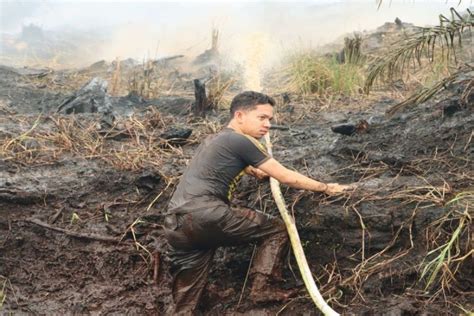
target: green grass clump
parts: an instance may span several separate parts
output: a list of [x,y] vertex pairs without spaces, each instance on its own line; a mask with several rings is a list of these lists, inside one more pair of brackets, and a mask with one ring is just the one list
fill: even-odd
[[295,54],[289,57],[286,62],[286,90],[305,95],[310,95],[315,94],[320,95],[337,94],[350,95],[358,92],[363,84],[364,80],[362,71],[360,65],[347,63],[343,64],[338,63],[335,58],[318,56],[313,52]]
[[307,54],[301,54],[290,57],[288,68],[288,76],[289,80],[288,85],[289,90],[307,95],[310,94],[321,94],[330,86],[330,76],[329,69],[317,59],[319,58],[309,53]]
[[332,60],[327,61],[330,71],[332,80],[330,88],[332,92],[346,95],[350,95],[359,92],[363,84],[364,80],[360,65],[348,63],[342,64],[337,63],[335,59],[330,59]]

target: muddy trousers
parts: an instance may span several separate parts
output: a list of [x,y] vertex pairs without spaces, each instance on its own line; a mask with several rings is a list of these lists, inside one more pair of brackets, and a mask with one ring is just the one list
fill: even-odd
[[267,277],[277,279],[281,278],[282,260],[289,248],[287,232],[282,220],[251,209],[243,208],[229,208],[226,204],[177,216],[177,227],[173,230],[166,229],[166,235],[169,246],[169,256],[171,260],[173,278],[172,291],[175,304],[175,315],[193,315],[206,284],[211,262],[216,249],[221,246],[230,246],[259,240],[259,245],[250,271],[253,276],[260,274]]

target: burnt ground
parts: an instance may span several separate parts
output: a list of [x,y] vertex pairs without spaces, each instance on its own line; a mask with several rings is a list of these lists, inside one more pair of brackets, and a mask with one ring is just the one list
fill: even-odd
[[[0,176],[0,281],[2,313],[70,314],[165,314],[171,303],[166,245],[161,235],[162,214],[179,176],[203,137],[218,130],[226,120],[226,111],[209,115],[207,119],[194,118],[189,112],[189,94],[145,101],[134,97],[110,97],[116,119],[115,123],[104,122],[103,113],[78,113],[70,115],[55,111],[72,93],[37,85],[44,79],[2,69],[0,120],[1,157]],[[474,115],[472,105],[460,106],[451,111],[445,109],[459,98],[460,89],[451,89],[420,106],[406,109],[390,119],[384,116],[385,111],[397,102],[387,94],[373,98],[365,106],[359,105],[360,99],[341,99],[337,108],[324,108],[315,100],[301,100],[295,95],[289,105],[277,105],[277,123],[290,128],[272,132],[275,156],[287,166],[320,180],[344,183],[358,182],[358,189],[348,196],[328,197],[321,194],[282,188],[289,210],[294,213],[307,258],[323,294],[337,311],[348,314],[382,315],[456,314],[473,309],[473,256],[453,262],[448,268],[457,272],[451,280],[447,269],[441,269],[436,283],[425,289],[425,279],[420,278],[429,251],[445,243],[458,226],[462,211],[472,212],[467,203],[447,203],[460,192],[472,192],[474,181],[472,168]],[[206,315],[319,315],[302,285],[293,257],[289,255],[282,287],[301,289],[298,296],[289,301],[255,305],[248,300],[244,285],[253,247],[248,245],[218,251],[200,309]],[[244,178],[234,201],[278,215],[267,183]],[[362,120],[370,122],[368,130],[348,136],[333,133],[330,126]],[[473,248],[469,220],[461,232],[453,257],[459,258]],[[171,128],[192,128],[194,133],[183,145],[164,137]]]

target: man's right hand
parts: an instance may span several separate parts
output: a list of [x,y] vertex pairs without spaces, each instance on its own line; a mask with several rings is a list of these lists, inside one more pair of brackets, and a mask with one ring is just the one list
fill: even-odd
[[345,185],[341,185],[337,183],[327,183],[327,189],[323,192],[329,195],[336,195],[346,193],[350,191],[353,191],[356,187],[356,185],[355,184]]

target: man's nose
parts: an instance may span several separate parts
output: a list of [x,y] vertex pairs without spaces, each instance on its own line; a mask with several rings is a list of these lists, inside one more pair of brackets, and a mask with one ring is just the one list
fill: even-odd
[[264,121],[264,127],[269,128],[271,127],[271,124],[270,119],[269,121],[268,119]]

